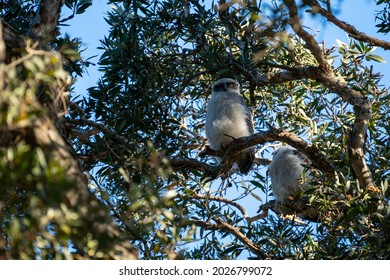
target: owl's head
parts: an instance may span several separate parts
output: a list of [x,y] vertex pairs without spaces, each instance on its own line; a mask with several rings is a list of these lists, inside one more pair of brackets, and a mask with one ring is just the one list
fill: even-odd
[[300,162],[301,164],[310,165],[311,165],[311,162],[309,158],[301,152],[290,146],[286,145],[279,148],[275,151],[273,153],[273,161],[280,160],[284,160],[288,158],[293,159]]
[[276,150],[273,153],[273,157],[274,159],[278,157],[284,157],[291,154],[295,154],[293,153],[297,150],[289,146],[283,146],[281,147],[280,147]]
[[233,79],[227,78],[222,78],[214,83],[212,87],[213,92],[235,92],[239,93],[239,83]]

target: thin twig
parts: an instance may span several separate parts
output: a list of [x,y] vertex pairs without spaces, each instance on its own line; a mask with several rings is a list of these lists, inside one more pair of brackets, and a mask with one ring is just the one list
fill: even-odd
[[95,122],[91,120],[85,119],[70,119],[66,121],[68,123],[76,125],[87,126],[89,126],[99,130],[104,133],[108,135],[117,141],[123,144],[124,145],[128,145],[130,144],[128,140],[125,138],[116,134],[116,133],[103,125]]
[[226,198],[217,196],[213,196],[205,195],[194,193],[189,198],[193,199],[193,198],[197,199],[201,199],[215,201],[222,202],[233,206],[237,208],[243,215],[246,219],[248,216],[248,215],[244,208],[239,204]]
[[212,217],[212,219],[215,223],[215,224],[205,221],[198,219],[189,220],[186,224],[194,224],[201,227],[206,229],[215,231],[216,230],[220,230],[226,232],[228,232],[232,234],[238,239],[252,252],[263,259],[268,259],[269,257],[258,245],[254,243],[247,237],[242,233],[241,233],[239,229],[234,227],[218,218],[219,217]]

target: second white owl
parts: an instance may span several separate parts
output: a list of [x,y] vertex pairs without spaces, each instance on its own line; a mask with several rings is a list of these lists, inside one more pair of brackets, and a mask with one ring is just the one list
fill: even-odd
[[311,165],[311,161],[303,154],[290,146],[283,146],[275,151],[272,162],[268,167],[269,174],[271,179],[271,188],[276,201],[276,202],[281,203],[288,199],[292,199],[300,192],[307,190],[309,186],[308,182],[311,178],[311,171],[307,168]]

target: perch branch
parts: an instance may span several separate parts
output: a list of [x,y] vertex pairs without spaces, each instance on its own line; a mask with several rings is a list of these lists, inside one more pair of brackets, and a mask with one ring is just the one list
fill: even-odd
[[307,197],[303,196],[294,200],[289,200],[285,201],[282,205],[277,203],[274,199],[264,204],[259,206],[258,212],[263,212],[258,216],[267,216],[269,210],[271,210],[277,214],[282,216],[284,219],[288,219],[298,223],[302,225],[302,221],[299,220],[299,218],[310,221],[315,222],[319,222],[323,214],[319,209],[319,205],[311,205],[309,202]]
[[171,166],[175,169],[179,169],[194,170],[204,172],[205,176],[209,176],[214,179],[223,174],[225,174],[230,170],[234,163],[239,152],[244,149],[249,147],[274,141],[282,141],[294,147],[306,155],[313,163],[315,167],[334,178],[336,169],[332,163],[323,155],[318,147],[308,143],[293,133],[287,132],[280,129],[272,128],[272,127],[267,131],[262,131],[252,135],[235,139],[226,150],[221,155],[219,150],[218,154],[222,159],[219,166],[212,166],[195,159],[170,159]]
[[314,166],[325,173],[333,177],[335,176],[336,169],[332,163],[323,155],[318,147],[312,144],[308,143],[293,133],[287,132],[283,130],[270,127],[269,131],[264,131],[245,137],[234,140],[227,150],[224,157],[222,161],[222,171],[228,171],[232,165],[231,160],[234,164],[234,157],[230,156],[244,149],[256,145],[274,141],[281,141],[286,143],[292,146],[303,153],[312,161]]

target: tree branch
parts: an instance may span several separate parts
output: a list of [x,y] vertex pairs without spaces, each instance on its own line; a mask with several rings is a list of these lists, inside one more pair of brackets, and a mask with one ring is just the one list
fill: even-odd
[[186,158],[176,159],[175,160],[174,158],[169,160],[171,167],[177,170],[186,170],[199,171],[203,172],[206,176],[211,176],[209,177],[215,178],[218,176],[219,172],[219,168],[215,166],[212,166],[203,162],[193,159]]
[[239,152],[244,149],[249,147],[274,141],[282,141],[294,147],[306,155],[312,162],[314,166],[331,177],[335,177],[336,168],[321,152],[317,146],[308,143],[293,133],[288,132],[271,127],[268,131],[264,131],[248,136],[239,138],[234,140],[227,149],[220,154],[218,150],[218,154],[222,159],[220,165],[215,167],[194,159],[170,159],[171,166],[175,169],[179,169],[194,170],[204,172],[205,176],[209,176],[214,179],[228,172],[232,167]]
[[222,202],[232,206],[238,209],[249,224],[252,222],[266,217],[266,214],[262,213],[262,214],[251,217],[247,214],[246,210],[238,203],[223,197],[215,196],[210,196],[193,193],[189,198],[192,199],[198,199],[214,201]]
[[353,105],[356,116],[348,147],[352,168],[362,188],[375,187],[371,173],[366,163],[364,156],[365,155],[364,150],[367,132],[368,124],[371,117],[371,102],[359,92],[350,88],[346,82],[340,77],[336,77],[331,67],[326,60],[320,47],[313,36],[305,31],[300,23],[296,4],[294,0],[282,0],[288,8],[290,17],[290,24],[296,34],[306,42],[307,46],[319,64],[322,71],[318,72],[315,79],[325,85],[341,97],[345,101],[352,105]]
[[308,143],[293,133],[271,127],[268,131],[264,131],[245,137],[240,138],[233,141],[226,151],[224,157],[222,161],[222,171],[224,171],[232,165],[231,160],[234,164],[234,159],[232,155],[234,155],[243,149],[256,145],[274,141],[281,141],[288,144],[292,146],[307,156],[312,162],[314,166],[323,172],[334,178],[336,169],[334,165],[325,157],[317,146]]
[[32,21],[32,25],[30,30],[30,34],[32,37],[40,40],[44,38],[50,39],[56,35],[57,24],[60,16],[61,8],[63,4],[63,0],[41,0],[38,12],[36,16]]
[[289,22],[290,25],[296,34],[306,42],[308,48],[319,64],[320,68],[326,72],[331,71],[331,68],[323,54],[322,50],[313,36],[309,33],[304,30],[300,22],[300,21],[296,4],[294,0],[282,0],[288,8],[290,17]]
[[234,227],[217,217],[213,216],[212,219],[215,223],[216,224],[213,224],[209,222],[197,219],[190,220],[185,224],[194,224],[203,228],[214,231],[218,230],[231,233],[232,234],[238,239],[252,252],[263,259],[267,259],[270,257],[264,252],[263,252],[259,246],[251,241],[251,240],[242,233],[238,230],[240,229]]
[[319,75],[317,80],[339,95],[342,99],[353,106],[355,114],[355,118],[353,127],[348,144],[348,148],[351,165],[357,180],[363,188],[375,187],[370,170],[367,165],[365,158],[365,147],[368,125],[371,118],[371,107],[372,109],[371,101],[356,90],[350,88],[346,82],[341,78],[334,75],[328,75],[323,73]]
[[[3,25],[1,19],[0,20],[0,63],[4,63],[6,56],[6,46],[3,37]],[[3,80],[2,77],[0,81],[2,84]],[[1,88],[3,88],[2,85],[1,83]]]
[[312,9],[310,12],[314,14],[318,13],[337,26],[346,32],[352,37],[360,41],[365,42],[373,46],[378,46],[386,50],[390,50],[390,42],[379,39],[368,35],[362,32],[357,30],[354,26],[347,23],[336,18],[334,14],[329,9],[327,10],[321,7],[317,0],[303,0],[303,3],[310,6]]
[[16,35],[12,32],[7,27],[2,24],[2,34],[3,40],[5,44],[5,52],[3,55],[5,56],[4,60],[7,64],[12,62],[14,57],[19,56],[19,53],[17,53],[17,50],[24,49],[26,45],[26,38],[22,36],[18,35]]
[[[287,70],[275,73],[269,72],[265,74],[261,74],[257,72],[253,72],[252,75],[253,82],[254,82],[259,86],[274,84],[278,84],[287,82],[292,81],[304,79],[314,79],[318,76],[321,71],[321,69],[317,67],[313,66],[306,67],[298,68],[291,67],[287,67],[289,68],[283,67]],[[281,68],[280,66],[272,66],[270,67]]]
[[[108,128],[101,124],[94,122],[94,121],[83,118],[81,119],[67,119],[66,122],[68,124],[74,125],[89,126],[93,128],[94,128],[93,131],[97,130],[101,132],[102,132],[116,141],[124,145],[129,145],[129,143],[127,139],[117,134]],[[84,131],[82,132],[86,134],[81,137],[85,137],[88,134],[93,132],[88,131]]]

